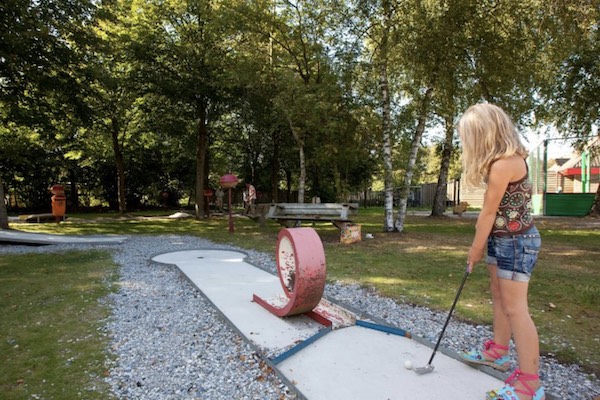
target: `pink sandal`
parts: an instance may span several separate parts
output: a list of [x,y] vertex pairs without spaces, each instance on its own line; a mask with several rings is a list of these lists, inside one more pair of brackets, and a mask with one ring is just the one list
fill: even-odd
[[[532,400],[545,400],[545,392],[543,387],[541,386],[535,391],[526,383],[529,381],[539,380],[539,376],[535,374],[522,373],[519,369],[516,369],[510,377],[505,381],[506,385],[498,390],[487,392],[486,400],[520,400],[517,393],[520,393],[532,397]],[[523,389],[515,389],[512,383],[515,381],[519,381],[523,387]]]
[[[510,367],[510,357],[507,355],[501,355],[498,350],[508,351],[510,349],[506,346],[498,345],[493,340],[489,340],[484,343],[484,350],[476,349],[462,353],[462,359],[470,363],[486,365],[501,371],[507,371]],[[485,354],[489,357],[493,357],[493,359],[489,360],[485,358]]]

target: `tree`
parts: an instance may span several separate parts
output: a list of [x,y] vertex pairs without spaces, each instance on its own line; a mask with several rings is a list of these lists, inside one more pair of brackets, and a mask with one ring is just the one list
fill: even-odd
[[[354,135],[352,120],[349,109],[328,55],[333,27],[332,11],[326,2],[299,1],[295,2],[284,2],[273,10],[263,9],[263,15],[244,11],[245,16],[253,15],[248,22],[248,27],[269,38],[269,71],[276,95],[274,104],[276,112],[284,117],[284,124],[275,118],[272,131],[280,144],[289,142],[281,133],[293,139],[297,153],[297,177],[298,201],[303,203],[306,191],[322,192],[326,186],[323,180],[327,179],[327,184],[334,187],[335,196],[343,196],[348,181],[342,179],[342,169],[346,154],[353,153],[351,140],[343,145],[349,150],[339,151],[339,134]],[[278,155],[284,153],[277,148]]]
[[147,91],[171,99],[172,104],[179,104],[182,111],[181,116],[185,115],[195,136],[196,160],[194,191],[196,218],[204,218],[204,198],[203,191],[208,185],[208,153],[212,123],[216,122],[224,100],[223,92],[227,89],[226,81],[230,68],[228,63],[231,44],[235,35],[224,16],[223,7],[218,7],[217,1],[191,1],[171,0],[156,4],[134,1],[131,10],[132,45],[141,77],[145,83]]
[[384,190],[385,194],[384,207],[384,220],[383,231],[390,232],[394,230],[393,209],[393,197],[394,193],[393,178],[392,147],[390,89],[388,75],[389,71],[390,55],[390,39],[392,28],[392,10],[389,0],[383,0],[382,4],[383,14],[383,18],[381,26],[381,40],[378,53],[376,58],[377,62],[377,68],[380,74],[381,108],[382,146],[383,149],[382,156],[384,168]]
[[[64,167],[43,170],[35,174],[27,170],[26,175],[36,177],[24,182],[27,187],[38,186],[37,196],[46,196],[48,185],[65,178],[68,164],[67,154],[77,145],[77,140],[73,140],[75,129],[89,120],[90,111],[83,100],[87,85],[86,52],[93,40],[88,24],[93,17],[95,6],[89,1],[74,2],[59,0],[44,2],[36,2],[25,0],[8,0],[0,4],[0,29],[2,37],[0,44],[0,102],[3,111],[0,117],[3,127],[8,127],[14,132],[35,131],[39,147],[43,149],[43,153],[37,153],[37,163],[55,163]],[[36,205],[35,197],[30,199],[31,204]],[[8,185],[14,180],[10,178],[4,183]],[[31,166],[36,160],[27,160]],[[9,156],[18,158],[18,154]]]
[[390,78],[403,66],[394,55],[394,49],[400,36],[397,32],[397,10],[389,0],[379,1],[357,1],[350,5],[343,18],[349,25],[347,29],[359,44],[351,47],[354,52],[358,53],[358,60],[352,60],[356,65],[365,67],[366,72],[358,78],[365,81],[364,91],[360,94],[363,98],[371,98],[373,103],[371,107],[376,110],[379,116],[377,137],[378,141],[384,186],[384,209],[383,232],[390,232],[394,230],[394,171],[393,158],[394,141],[398,136],[393,122],[395,105],[393,99],[398,96],[397,79]]
[[[289,132],[294,139],[298,150],[299,171],[298,178],[298,202],[303,203],[305,199],[306,179],[306,153],[307,139],[319,132],[312,130],[316,127],[310,122],[320,118],[319,114],[315,115],[312,111],[312,106],[319,96],[323,79],[323,67],[326,61],[322,53],[322,47],[319,41],[323,38],[325,10],[319,9],[309,2],[287,2],[285,7],[281,9],[279,18],[273,20],[274,26],[272,38],[275,44],[283,50],[278,61],[283,64],[285,69],[278,76],[283,78],[280,82],[289,89],[285,92],[280,92],[278,107],[282,109],[289,127]],[[295,75],[289,74],[290,69]]]
[[87,98],[94,111],[94,122],[93,129],[87,132],[87,140],[100,139],[106,149],[111,149],[116,179],[116,188],[118,211],[121,216],[127,211],[127,202],[126,163],[127,143],[131,142],[131,129],[133,120],[139,112],[136,103],[139,96],[137,88],[142,83],[135,79],[131,49],[130,37],[127,29],[129,14],[127,2],[115,1],[105,1],[103,5],[101,16],[97,21],[95,32],[99,40],[99,44],[94,53],[94,82],[92,86],[94,92]]
[[447,194],[448,174],[454,146],[453,140],[454,138],[454,112],[450,112],[445,119],[445,139],[443,143],[440,167],[436,190],[434,197],[431,215],[436,217],[443,216],[447,206],[446,202]]
[[439,44],[447,43],[445,39],[450,32],[445,28],[445,16],[446,10],[443,5],[436,5],[431,2],[421,4],[402,4],[402,10],[399,14],[401,27],[398,34],[401,38],[397,47],[398,57],[403,63],[401,70],[405,77],[408,95],[414,104],[416,120],[413,130],[407,163],[404,172],[404,178],[399,197],[398,212],[394,225],[394,231],[404,232],[404,227],[409,189],[411,184],[418,152],[431,113],[431,102],[434,96],[434,90],[439,83],[439,71],[442,66],[448,49]]
[[[600,31],[598,25],[600,10],[597,2],[588,2],[575,0],[556,4],[553,9],[554,23],[549,26],[549,36],[555,39],[550,55],[556,67],[544,94],[546,108],[541,111],[546,119],[556,124],[564,133],[565,137],[578,137],[578,147],[584,147],[596,130],[596,134],[600,136],[600,132],[597,128],[600,124],[600,99],[598,95],[600,88]],[[592,216],[600,217],[600,185],[589,213]]]
[[47,208],[49,204],[49,197],[48,188],[59,175],[63,166],[54,148],[47,146],[43,136],[37,131],[25,126],[21,126],[14,123],[9,123],[5,126],[0,126],[0,159],[2,163],[0,171],[7,195],[13,199],[16,209],[26,203],[29,207],[38,208]]

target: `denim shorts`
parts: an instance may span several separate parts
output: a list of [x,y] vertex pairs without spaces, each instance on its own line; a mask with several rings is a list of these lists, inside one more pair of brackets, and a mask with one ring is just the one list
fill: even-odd
[[497,276],[498,278],[524,282],[528,282],[531,276],[532,271],[536,264],[541,244],[541,237],[536,227],[534,226],[524,233],[510,236],[490,236],[488,239],[488,247],[487,264],[497,266]]

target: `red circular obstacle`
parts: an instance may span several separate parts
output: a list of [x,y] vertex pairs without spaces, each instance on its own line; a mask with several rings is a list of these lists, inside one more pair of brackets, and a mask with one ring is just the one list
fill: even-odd
[[326,278],[326,266],[324,249],[320,238],[313,228],[284,228],[279,233],[276,254],[280,281],[286,298],[268,301],[254,295],[254,300],[275,315],[280,317],[304,313],[311,311],[318,305],[323,295]]

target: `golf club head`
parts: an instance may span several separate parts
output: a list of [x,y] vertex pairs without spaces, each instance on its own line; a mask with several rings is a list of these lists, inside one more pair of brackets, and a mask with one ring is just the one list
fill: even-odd
[[418,374],[420,375],[429,373],[433,371],[434,370],[434,366],[432,364],[428,364],[428,365],[424,367],[414,368],[414,371]]

